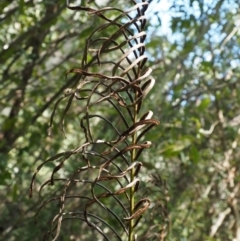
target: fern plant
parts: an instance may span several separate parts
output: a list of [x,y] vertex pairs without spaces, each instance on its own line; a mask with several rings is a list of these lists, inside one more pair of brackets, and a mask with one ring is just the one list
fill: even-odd
[[[67,0],[67,7],[73,11],[86,11],[90,17],[94,17],[96,21],[96,29],[91,33],[86,41],[81,67],[75,68],[68,71],[67,75],[74,74],[80,78],[77,85],[66,90],[62,97],[56,102],[50,121],[49,136],[54,122],[55,113],[59,105],[64,99],[67,103],[61,117],[61,126],[64,133],[64,123],[71,107],[78,111],[79,127],[84,136],[74,149],[56,154],[39,165],[32,179],[30,190],[30,196],[32,196],[33,185],[37,174],[42,168],[50,163],[56,163],[51,174],[46,182],[42,183],[39,192],[41,204],[36,213],[36,219],[42,209],[50,203],[57,202],[58,213],[52,220],[50,230],[44,235],[44,239],[54,241],[58,239],[67,220],[78,220],[81,224],[79,234],[82,240],[126,240],[130,241],[137,240],[137,228],[141,223],[141,219],[151,204],[149,194],[143,197],[143,192],[139,192],[140,179],[138,175],[141,171],[142,164],[140,157],[144,149],[151,147],[151,141],[145,139],[145,134],[153,127],[159,124],[158,120],[152,118],[154,112],[150,110],[142,114],[143,99],[154,86],[155,80],[151,76],[151,68],[144,67],[148,58],[145,54],[145,44],[146,34],[144,30],[146,23],[145,13],[148,7],[148,2],[144,0],[138,2],[131,0],[132,7],[126,10],[111,6],[100,8],[95,8],[89,3],[85,6],[72,6]],[[152,231],[147,236],[139,231],[143,238],[142,240],[151,239],[163,240],[166,233],[159,229],[157,234]],[[54,191],[50,197],[44,195],[43,191],[56,183],[60,183],[61,188]],[[154,204],[166,217],[166,205],[160,205]],[[158,175],[153,175],[154,184],[158,186],[161,181]],[[64,176],[66,163],[72,168],[68,176]],[[93,232],[85,232],[88,227]],[[62,175],[58,176],[61,169]]]

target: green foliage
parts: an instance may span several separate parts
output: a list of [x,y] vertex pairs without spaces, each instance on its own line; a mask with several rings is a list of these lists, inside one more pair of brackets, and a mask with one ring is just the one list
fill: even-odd
[[[148,64],[153,70],[152,76],[156,79],[155,87],[144,101],[143,113],[151,109],[161,124],[142,139],[152,140],[154,147],[144,152],[141,159],[147,174],[141,174],[141,178],[147,181],[140,189],[146,186],[151,200],[159,200],[169,196],[168,213],[171,225],[166,230],[162,224],[168,221],[165,214],[159,213],[162,201],[148,210],[146,215],[140,222],[143,231],[151,224],[157,225],[152,232],[159,240],[215,241],[239,239],[238,229],[239,225],[238,205],[239,187],[239,105],[240,101],[239,70],[239,35],[238,24],[239,14],[237,1],[198,1],[172,1],[167,12],[155,9],[156,0],[150,4],[161,21],[161,25],[150,13],[146,49],[149,59]],[[83,107],[77,103],[69,110],[65,124],[66,139],[61,131],[61,120],[66,102],[61,102],[55,114],[51,138],[46,134],[52,112],[57,99],[64,95],[65,88],[72,88],[79,80],[77,76],[72,75],[65,79],[65,75],[68,70],[81,65],[85,40],[95,27],[96,18],[89,18],[86,14],[67,10],[64,1],[20,1],[1,1],[0,58],[0,110],[0,160],[0,213],[0,240],[38,240],[46,230],[53,214],[59,210],[56,204],[50,203],[40,212],[37,225],[34,224],[34,215],[39,203],[37,194],[29,201],[28,196],[30,180],[36,166],[57,153],[75,148],[75,143],[80,143],[85,136],[77,131],[81,117],[76,115]],[[59,240],[96,240],[96,233],[86,232],[87,225],[80,226],[77,217],[73,222],[66,220]],[[155,190],[150,184],[149,173],[158,174],[167,181],[169,193],[160,194],[159,189]],[[37,189],[55,165],[49,163],[39,176],[35,185]],[[114,111],[109,108],[103,108],[96,111],[106,114],[111,121],[117,125],[119,120]],[[111,136],[111,130],[103,126],[100,121],[94,126],[95,134],[99,130],[106,133],[107,138]],[[66,167],[66,175],[78,166],[77,159],[73,158]],[[170,16],[169,30],[167,34],[163,21],[166,15]],[[125,1],[110,1],[117,6],[127,8]],[[81,211],[82,205],[76,202],[70,208]],[[138,240],[151,240],[142,238],[140,227]],[[50,194],[52,190],[50,185],[46,195]],[[104,33],[109,37],[113,30]],[[80,189],[85,190],[81,184],[76,184]],[[164,238],[160,239],[167,231],[168,235]],[[109,216],[109,221],[112,225],[113,221]],[[116,206],[115,212],[119,212]]]

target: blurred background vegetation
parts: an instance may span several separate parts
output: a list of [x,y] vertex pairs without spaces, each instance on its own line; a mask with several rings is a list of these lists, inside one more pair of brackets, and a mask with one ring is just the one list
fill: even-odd
[[[147,190],[149,174],[155,174],[166,180],[168,191],[168,211],[169,223],[165,240],[178,241],[203,241],[240,240],[240,169],[240,149],[239,145],[240,121],[240,20],[239,1],[235,0],[159,0],[151,0],[148,12],[147,41],[148,65],[152,67],[156,85],[145,100],[144,107],[147,112],[150,108],[154,113],[154,117],[160,120],[161,124],[150,132],[147,138],[153,142],[153,147],[143,153],[142,161],[145,169],[141,177],[146,183]],[[69,69],[80,66],[85,41],[94,28],[94,19],[83,13],[71,11],[66,8],[64,0],[18,0],[12,1],[2,0],[0,4],[0,169],[0,240],[40,240],[57,208],[56,204],[47,206],[42,212],[36,225],[33,217],[39,204],[37,191],[30,200],[28,196],[30,181],[36,167],[49,157],[61,151],[72,149],[83,136],[79,131],[79,106],[70,110],[66,122],[66,139],[60,129],[61,112],[67,103],[62,103],[56,112],[52,138],[47,135],[48,126],[53,108],[58,98],[62,96],[66,88],[70,88],[79,80],[75,75],[65,78],[65,74]],[[94,240],[94,236],[82,230],[77,221],[65,223],[59,240]],[[145,228],[152,225],[166,222],[162,216],[153,215],[157,208],[151,207],[144,221]],[[129,3],[125,1],[104,1],[104,4],[126,9]],[[160,193],[149,188],[148,194],[151,199],[159,199]],[[53,166],[49,165],[41,173],[38,179],[42,180]],[[117,121],[110,109],[97,110],[112,115],[111,120]],[[104,131],[108,136],[108,130],[102,126],[96,126],[96,131]],[[70,163],[61,175],[71,172]],[[103,4],[103,1],[96,1],[96,5]]]

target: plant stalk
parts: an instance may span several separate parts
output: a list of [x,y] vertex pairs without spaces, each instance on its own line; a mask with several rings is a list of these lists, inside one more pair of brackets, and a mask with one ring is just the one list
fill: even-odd
[[[130,190],[130,215],[133,215],[134,211],[135,203],[134,191],[135,187],[133,185]],[[129,225],[129,241],[134,241],[134,233],[133,229],[134,223],[134,219],[131,219]],[[137,111],[138,107],[137,103],[134,107],[134,124],[137,123]],[[131,162],[132,164],[135,160],[136,156],[136,151],[134,148],[133,151],[131,153]],[[136,144],[137,136],[137,132],[134,132],[133,136],[132,137],[132,144]],[[131,182],[134,181],[134,175],[135,169],[133,168],[130,173],[130,178]],[[135,92],[135,100],[138,98],[138,94],[139,93]]]

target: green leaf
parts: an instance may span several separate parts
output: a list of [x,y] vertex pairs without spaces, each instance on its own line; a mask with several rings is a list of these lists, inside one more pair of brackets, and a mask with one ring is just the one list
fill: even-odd
[[195,164],[199,162],[200,158],[199,152],[195,146],[193,144],[190,148],[190,154],[189,152],[190,159],[194,164],[195,162]]

